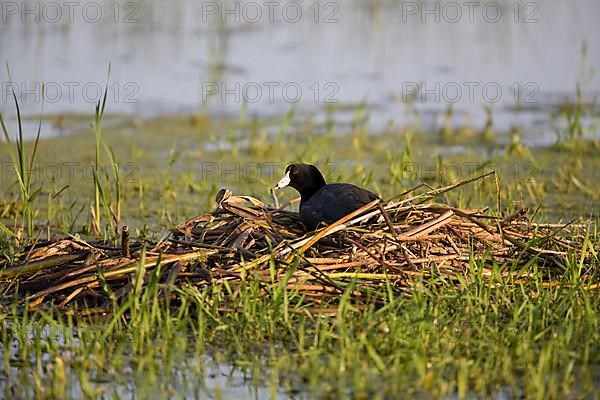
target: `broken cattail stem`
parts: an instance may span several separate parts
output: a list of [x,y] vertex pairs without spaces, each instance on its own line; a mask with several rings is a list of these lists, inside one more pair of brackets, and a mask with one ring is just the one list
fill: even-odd
[[122,227],[121,236],[121,245],[122,253],[123,257],[128,258],[130,258],[130,245],[129,240],[130,238],[128,226],[124,226]]

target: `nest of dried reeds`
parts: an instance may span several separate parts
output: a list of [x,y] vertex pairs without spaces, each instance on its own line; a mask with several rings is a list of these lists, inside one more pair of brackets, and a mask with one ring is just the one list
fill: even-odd
[[352,283],[352,295],[360,300],[377,298],[377,289],[385,285],[399,291],[410,289],[415,276],[444,275],[452,279],[468,281],[474,266],[483,277],[492,275],[492,265],[505,265],[503,275],[518,270],[522,277],[527,275],[520,267],[533,260],[539,265],[563,267],[566,257],[579,251],[585,238],[585,225],[534,224],[523,210],[507,218],[490,215],[487,209],[460,209],[432,200],[472,180],[418,194],[413,189],[396,200],[386,202],[374,201],[333,224],[313,232],[305,232],[297,213],[286,210],[288,203],[282,207],[270,207],[249,196],[235,196],[223,189],[217,196],[218,207],[215,211],[197,216],[176,227],[159,241],[130,240],[127,229],[123,230],[121,246],[112,246],[97,242],[88,242],[72,237],[36,244],[24,249],[19,262],[0,270],[0,283],[5,293],[14,293],[11,299],[27,303],[30,308],[43,305],[84,307],[103,312],[121,297],[146,284],[160,266],[160,285],[191,285],[205,287],[225,281],[242,285],[253,279],[262,280],[264,289],[284,283],[289,290],[303,291],[308,302],[335,299]]

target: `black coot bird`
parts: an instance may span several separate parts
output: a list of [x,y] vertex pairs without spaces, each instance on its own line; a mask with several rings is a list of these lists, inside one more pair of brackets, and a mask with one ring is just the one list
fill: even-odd
[[312,230],[316,229],[320,223],[330,224],[361,207],[379,198],[378,196],[369,191],[347,183],[326,184],[321,172],[314,165],[304,164],[290,164],[286,169],[285,175],[274,188],[279,189],[288,186],[295,188],[300,194],[301,198],[300,207],[300,219],[307,229]]

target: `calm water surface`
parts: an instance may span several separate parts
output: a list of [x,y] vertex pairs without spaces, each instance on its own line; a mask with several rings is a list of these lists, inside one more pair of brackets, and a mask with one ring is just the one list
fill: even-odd
[[349,122],[358,103],[366,102],[372,129],[403,125],[414,120],[413,108],[419,111],[420,121],[426,129],[439,127],[449,104],[453,105],[452,125],[482,127],[486,119],[485,106],[493,110],[495,130],[507,131],[514,123],[524,130],[527,142],[542,143],[554,140],[552,114],[559,103],[574,97],[577,81],[581,84],[586,99],[592,101],[600,91],[600,80],[592,74],[600,65],[599,36],[600,2],[593,0],[557,1],[477,1],[468,6],[460,2],[422,2],[342,0],[330,1],[281,1],[269,6],[262,2],[240,1],[197,2],[192,0],[117,2],[103,0],[79,3],[71,8],[57,2],[2,2],[2,23],[0,27],[0,55],[10,66],[11,78],[2,67],[2,98],[0,108],[5,114],[13,108],[8,84],[16,85],[26,113],[39,112],[41,81],[47,84],[46,113],[90,113],[106,80],[108,62],[112,64],[108,111],[145,117],[201,111],[217,116],[280,115],[296,103],[298,115],[311,115],[316,122],[325,118],[325,106],[337,104],[341,110],[333,117],[341,124]]

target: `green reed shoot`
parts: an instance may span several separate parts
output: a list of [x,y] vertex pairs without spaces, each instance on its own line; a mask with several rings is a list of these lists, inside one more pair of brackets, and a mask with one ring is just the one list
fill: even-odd
[[107,84],[104,93],[103,98],[96,103],[95,112],[95,122],[91,125],[95,138],[95,160],[93,174],[94,200],[92,218],[92,227],[95,234],[100,234],[101,218],[100,209],[102,188],[100,180],[100,151],[102,128],[102,123],[104,115],[108,89],[108,80],[110,77],[110,65],[109,63]]
[[[16,109],[18,132],[15,143],[15,147],[11,153],[12,162],[16,177],[16,182],[19,187],[23,204],[22,223],[28,237],[32,237],[34,232],[34,219],[35,215],[34,204],[35,199],[42,189],[41,185],[35,189],[33,180],[32,180],[40,135],[43,116],[43,100],[45,93],[45,88],[42,84],[42,97],[41,114],[36,135],[31,153],[29,155],[26,149],[23,133],[22,119],[18,100],[14,90],[12,93]],[[12,143],[4,118],[0,115],[0,123],[5,139],[9,145]]]
[[[109,63],[106,87],[101,100],[96,103],[94,123],[91,126],[95,139],[95,160],[93,174],[94,201],[91,212],[92,220],[92,231],[96,234],[100,234],[102,221],[101,208],[104,210],[108,223],[114,235],[118,234],[118,230],[121,216],[121,185],[119,167],[115,157],[114,152],[110,146],[104,144],[104,148],[109,158],[113,172],[114,189],[116,198],[114,209],[113,207],[110,187],[103,187],[100,161],[101,145],[103,145],[102,136],[102,126],[106,105],[111,68]],[[105,179],[110,182],[110,177],[106,174]]]

